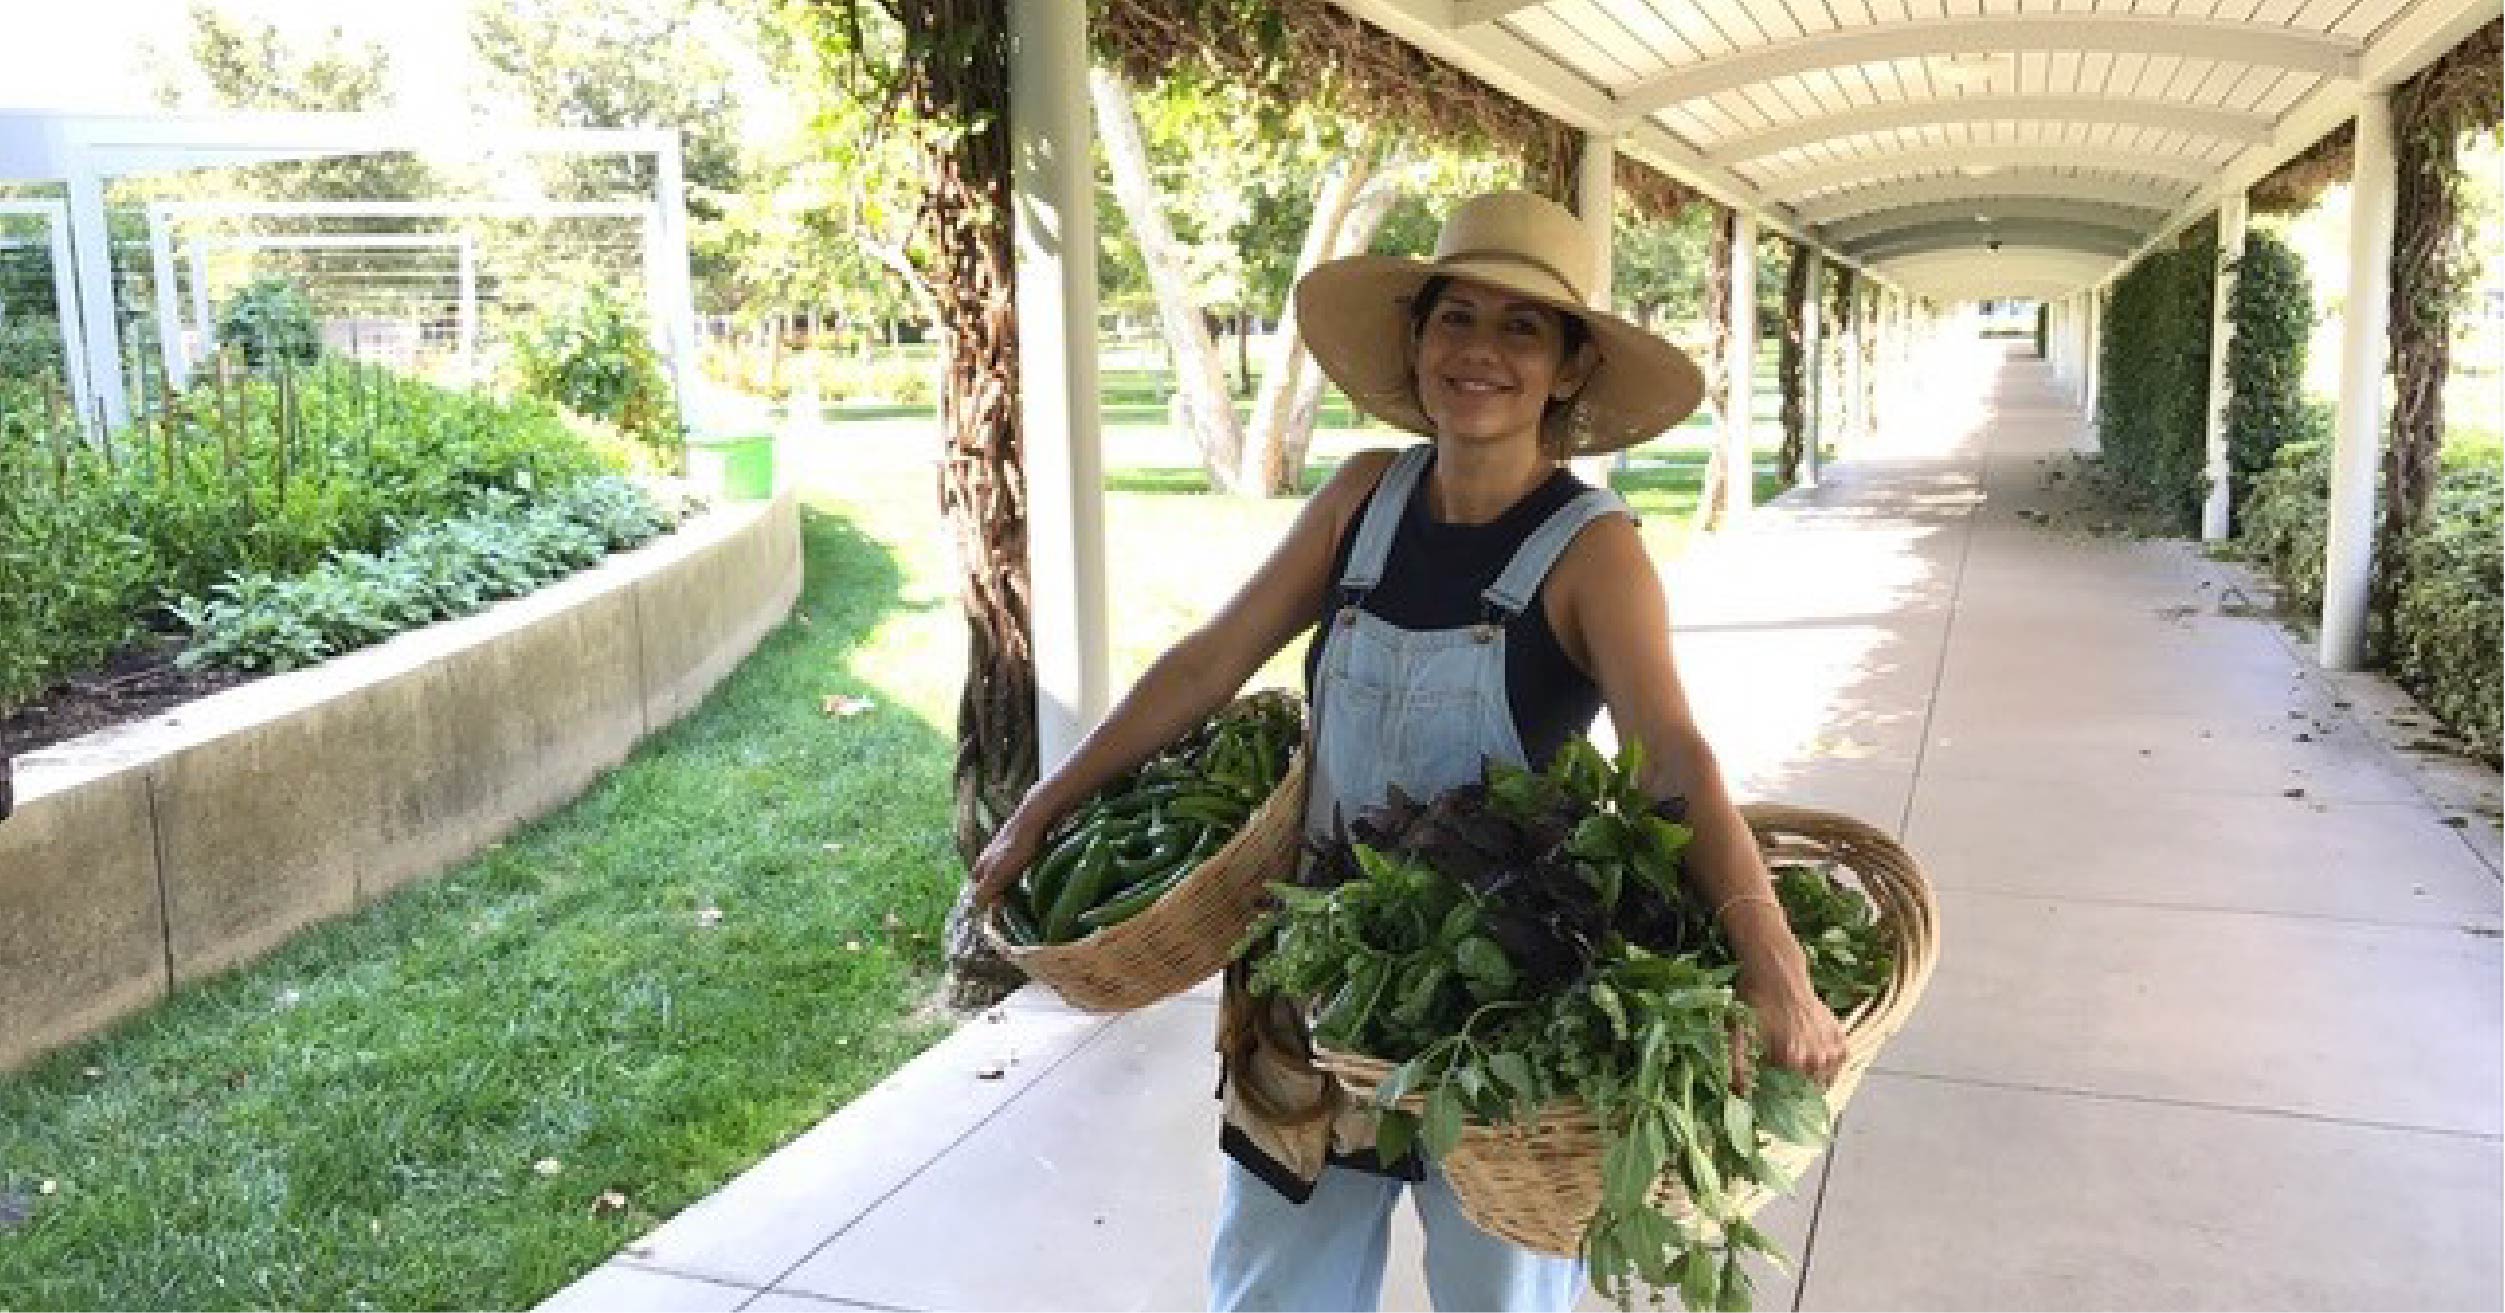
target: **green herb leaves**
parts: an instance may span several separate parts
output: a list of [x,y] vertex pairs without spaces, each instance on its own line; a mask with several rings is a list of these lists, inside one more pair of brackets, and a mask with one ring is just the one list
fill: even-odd
[[[1766,1155],[1772,1141],[1819,1146],[1828,1134],[1828,1105],[1813,1081],[1757,1061],[1747,1091],[1739,1090],[1732,1044],[1755,1028],[1735,989],[1738,967],[1709,914],[1687,891],[1682,866],[1691,835],[1679,804],[1657,804],[1640,790],[1641,756],[1631,749],[1612,764],[1578,741],[1540,774],[1490,765],[1483,781],[1421,803],[1398,794],[1355,820],[1255,929],[1257,987],[1319,1002],[1313,1037],[1324,1047],[1397,1063],[1374,1091],[1378,1156],[1389,1163],[1416,1149],[1441,1159],[1468,1140],[1578,1102],[1600,1129],[1598,1204],[1582,1240],[1596,1287],[1626,1305],[1639,1284],[1681,1292],[1694,1308],[1747,1308],[1750,1290],[1738,1254],[1772,1246],[1744,1217],[1757,1188],[1789,1186],[1790,1173]],[[1840,1013],[1870,995],[1886,977],[1888,952],[1867,899],[1810,864],[1785,864],[1776,891],[1803,937],[1815,986]]]

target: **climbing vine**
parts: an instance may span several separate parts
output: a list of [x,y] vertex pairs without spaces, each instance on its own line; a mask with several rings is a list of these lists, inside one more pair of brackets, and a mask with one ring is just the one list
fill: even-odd
[[2153,253],[2114,284],[2100,350],[2102,389],[2097,425],[2102,451],[2124,482],[2186,533],[2196,529],[2205,492],[2206,425],[2215,243],[2195,236],[2190,244]]
[[1781,479],[1787,484],[1796,482],[1806,443],[1808,423],[1807,370],[1804,335],[1807,309],[1813,291],[1809,280],[1810,264],[1803,249],[1792,247],[1784,280],[1777,369],[1782,433],[1778,461]]

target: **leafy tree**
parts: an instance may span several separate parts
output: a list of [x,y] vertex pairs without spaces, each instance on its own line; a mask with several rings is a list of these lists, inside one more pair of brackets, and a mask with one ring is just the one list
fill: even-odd
[[[740,150],[741,104],[735,88],[763,78],[747,29],[732,9],[698,0],[508,0],[473,11],[470,43],[483,71],[475,94],[489,117],[568,128],[662,127],[680,131],[693,269],[700,306],[716,309],[729,300],[723,290],[733,274],[733,237],[724,221],[726,200],[747,188]],[[610,199],[622,194],[650,195],[656,182],[648,156],[568,156],[545,164],[542,184],[559,199]]]
[[1703,298],[1715,210],[1711,205],[1691,204],[1668,222],[1642,218],[1623,206],[1615,216],[1613,300],[1631,311],[1638,324],[1661,331],[1669,324],[1692,322],[1706,313]]
[[[149,47],[141,56],[155,76],[157,103],[168,109],[294,112],[371,112],[392,109],[389,54],[378,42],[352,43],[335,24],[317,40],[301,47],[289,41],[273,22],[254,22],[196,2],[188,12],[189,32],[179,57]],[[211,174],[182,189],[190,195],[235,194],[267,199],[409,199],[425,195],[438,185],[432,171],[415,157],[404,152],[258,165],[222,179]]]

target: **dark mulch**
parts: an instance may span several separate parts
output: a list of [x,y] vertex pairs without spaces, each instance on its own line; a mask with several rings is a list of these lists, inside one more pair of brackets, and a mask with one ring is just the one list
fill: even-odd
[[153,636],[119,653],[105,669],[73,677],[0,720],[0,760],[149,715],[248,680],[255,676],[220,670],[184,671],[173,664],[182,643],[173,637]]

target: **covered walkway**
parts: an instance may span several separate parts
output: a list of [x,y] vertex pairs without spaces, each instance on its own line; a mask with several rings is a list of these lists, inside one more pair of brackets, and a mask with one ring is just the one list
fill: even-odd
[[[1759,1308],[2492,1308],[2505,1279],[2505,1112],[2494,776],[2442,776],[2390,745],[2373,677],[2331,676],[2273,619],[2253,578],[2178,541],[2143,540],[2108,527],[2079,460],[2093,440],[2042,362],[1966,346],[1969,389],[1927,393],[1919,420],[1680,561],[1672,583],[1679,660],[1741,795],[1834,807],[1895,830],[1925,863],[1943,901],[1943,954],[1926,1001],[1863,1085],[1824,1164],[1764,1217],[1802,1275],[1759,1274]],[[1217,1196],[1210,997],[1197,995],[1116,1019],[1081,1017],[1031,988],[551,1301],[568,1309],[1188,1308],[1202,1305],[1201,1265]],[[1403,1217],[1384,1307],[1424,1308],[1413,1229]]]

